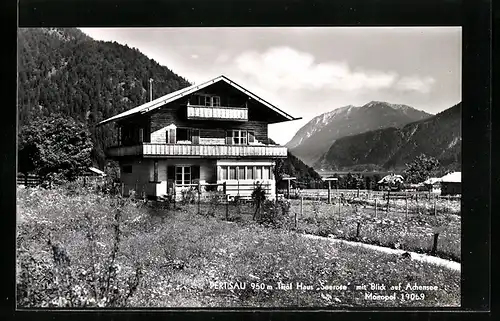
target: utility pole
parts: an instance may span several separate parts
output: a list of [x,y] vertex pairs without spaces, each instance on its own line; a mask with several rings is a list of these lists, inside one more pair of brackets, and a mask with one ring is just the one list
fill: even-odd
[[151,78],[149,79],[150,87],[150,101],[151,101],[153,100],[152,95],[152,85],[153,79]]

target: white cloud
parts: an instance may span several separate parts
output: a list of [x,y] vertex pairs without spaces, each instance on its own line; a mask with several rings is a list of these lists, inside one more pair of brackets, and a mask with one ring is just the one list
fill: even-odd
[[433,84],[435,83],[435,79],[431,77],[420,78],[415,76],[410,77],[404,77],[399,80],[396,85],[397,89],[405,91],[415,91],[423,93],[429,93]]
[[191,54],[191,58],[193,59],[197,59],[200,57],[196,54]]
[[314,56],[308,53],[298,51],[289,47],[276,47],[270,49],[263,53],[252,51],[248,51],[241,54],[235,59],[236,67],[245,74],[250,76],[259,82],[262,86],[266,86],[276,89],[283,89],[295,90],[306,89],[332,89],[345,91],[349,91],[361,89],[379,89],[392,87],[396,80],[397,74],[392,72],[372,71],[352,71],[346,62],[331,61],[322,63],[315,62]]

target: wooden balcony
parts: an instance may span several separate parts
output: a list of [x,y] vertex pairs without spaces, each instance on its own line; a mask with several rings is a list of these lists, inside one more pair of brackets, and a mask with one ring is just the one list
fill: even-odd
[[187,119],[200,119],[221,120],[244,121],[248,121],[248,109],[245,107],[229,107],[219,106],[215,107],[198,105],[187,104]]
[[157,157],[198,158],[229,158],[252,157],[268,157],[273,158],[277,157],[284,158],[287,156],[287,148],[279,145],[202,145],[180,144],[164,144],[144,143],[144,144],[132,146],[121,146],[108,148],[107,152],[107,156],[113,157],[130,156]]

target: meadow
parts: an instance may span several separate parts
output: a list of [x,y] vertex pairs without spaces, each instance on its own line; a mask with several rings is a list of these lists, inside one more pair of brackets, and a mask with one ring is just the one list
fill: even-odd
[[[18,188],[17,239],[17,303],[19,308],[40,307],[301,307],[332,307],[336,308],[392,306],[460,306],[460,273],[442,267],[416,261],[399,256],[375,252],[365,249],[304,238],[294,227],[294,205],[290,207],[289,215],[280,226],[254,222],[250,216],[251,205],[232,205],[228,207],[229,221],[222,205],[176,203],[175,207],[168,208],[161,204],[126,199],[83,189],[53,188]],[[304,206],[299,227],[313,231],[320,217],[315,214],[315,204]],[[389,286],[400,284],[435,285],[435,290],[389,290]],[[360,290],[355,287],[372,284],[386,285],[388,289]],[[395,300],[373,299],[373,295],[387,295],[398,292]],[[308,217],[313,217],[317,220],[308,224]],[[328,209],[325,209],[325,220],[329,220]],[[363,234],[369,230],[363,225]]]

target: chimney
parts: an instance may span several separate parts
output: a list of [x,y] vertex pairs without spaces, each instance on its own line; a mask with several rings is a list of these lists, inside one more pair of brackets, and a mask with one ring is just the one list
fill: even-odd
[[150,101],[151,101],[153,100],[152,95],[152,85],[153,79],[151,78],[149,79],[150,87]]

